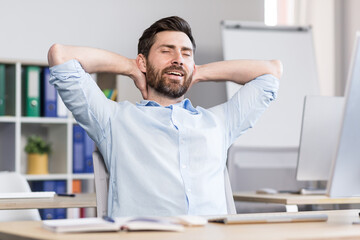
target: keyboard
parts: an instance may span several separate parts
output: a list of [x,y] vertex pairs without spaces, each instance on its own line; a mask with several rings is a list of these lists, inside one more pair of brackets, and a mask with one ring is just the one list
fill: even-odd
[[310,213],[312,214],[304,213],[286,213],[266,213],[244,214],[228,215],[218,216],[214,216],[208,217],[208,222],[222,223],[227,224],[241,224],[262,223],[272,223],[295,222],[312,222],[327,221],[328,217],[326,214]]

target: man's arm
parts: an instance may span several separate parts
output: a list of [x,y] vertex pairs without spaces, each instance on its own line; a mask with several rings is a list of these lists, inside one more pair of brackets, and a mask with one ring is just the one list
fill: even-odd
[[266,74],[271,74],[280,80],[282,73],[282,63],[278,60],[268,60],[270,61],[262,60],[230,60],[228,61],[223,61],[217,62],[201,65],[196,66],[196,72],[194,76],[194,83],[204,81],[231,81],[243,85],[254,79],[259,76]]
[[72,59],[75,59],[80,62],[85,71],[89,73],[103,72],[107,72],[116,74],[125,75],[130,77],[134,80],[135,84],[142,94],[145,100],[147,97],[147,93],[146,82],[144,73],[141,72],[137,66],[135,59],[130,59],[115,53],[105,50],[87,47],[71,46],[62,45],[58,44],[53,44],[49,50],[48,55],[48,62],[50,67],[64,63]]

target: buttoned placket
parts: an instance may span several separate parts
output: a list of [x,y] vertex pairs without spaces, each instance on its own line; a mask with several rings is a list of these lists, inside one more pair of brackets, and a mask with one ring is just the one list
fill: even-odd
[[189,175],[189,155],[188,148],[186,144],[186,136],[187,132],[186,128],[181,121],[181,111],[185,111],[181,107],[175,106],[171,106],[172,111],[171,116],[171,118],[172,122],[177,129],[178,131],[178,136],[179,158],[179,170],[183,181],[184,187],[188,208],[188,213],[191,209],[192,203],[192,189],[190,180]]

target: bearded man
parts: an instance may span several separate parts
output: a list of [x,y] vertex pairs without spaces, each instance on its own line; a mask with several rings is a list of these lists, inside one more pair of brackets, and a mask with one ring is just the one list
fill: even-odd
[[[227,213],[224,184],[224,170],[226,166],[227,150],[236,139],[254,124],[270,103],[275,99],[282,71],[281,61],[240,60],[222,61],[197,66],[194,61],[194,54],[196,46],[189,24],[180,17],[174,16],[160,19],[145,30],[138,43],[138,54],[136,59],[130,59],[116,53],[94,48],[69,46],[54,44],[50,49],[48,55],[51,74],[51,83],[55,85],[62,99],[77,121],[95,142],[103,157],[110,175],[109,184],[108,216],[181,215],[214,215]],[[230,81],[244,85],[229,101],[209,109],[193,107],[189,99],[185,99],[184,95],[192,85],[204,81]],[[88,73],[105,72],[130,76],[145,99],[135,105],[128,102],[115,102],[107,99]]]

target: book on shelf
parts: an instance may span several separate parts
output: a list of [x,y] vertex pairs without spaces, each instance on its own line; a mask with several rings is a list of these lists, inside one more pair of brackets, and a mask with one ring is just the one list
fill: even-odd
[[45,117],[57,117],[57,92],[54,86],[49,82],[50,78],[50,71],[48,67],[44,67],[42,70],[41,79],[41,87],[42,85],[41,92],[41,110],[42,114],[41,115]]
[[40,67],[36,66],[26,66],[24,69],[23,75],[24,87],[24,92],[23,96],[24,100],[24,116],[39,117],[40,115],[40,71],[41,71]]
[[85,132],[81,126],[76,124],[77,125],[73,125],[73,173],[83,173],[84,171],[84,138]]
[[[77,218],[81,218],[85,217],[85,212],[84,208],[72,208],[68,210],[68,218],[77,219]],[[72,180],[72,193],[76,194],[81,193],[82,193],[82,181],[78,179],[74,180]]]
[[111,100],[116,101],[117,95],[117,89],[104,89],[103,92],[106,97]]
[[207,224],[207,220],[201,217],[184,215],[185,216],[163,217],[133,217],[109,218],[108,217],[100,218],[67,219],[61,220],[49,220],[43,221],[42,228],[59,233],[82,232],[95,232],[118,231],[183,231],[185,226],[203,226]]
[[11,64],[10,65],[6,65],[5,69],[6,73],[5,79],[6,83],[5,99],[5,107],[6,107],[5,111],[5,115],[15,116],[15,95],[16,89],[15,91],[16,81],[16,69],[15,65]]
[[5,101],[5,97],[6,81],[5,77],[6,77],[5,65],[4,64],[0,64],[0,116],[4,116],[5,114],[6,105]]
[[76,124],[77,125],[73,125],[73,173],[93,173],[93,169],[92,154],[95,149],[95,145],[93,141],[81,126]]

